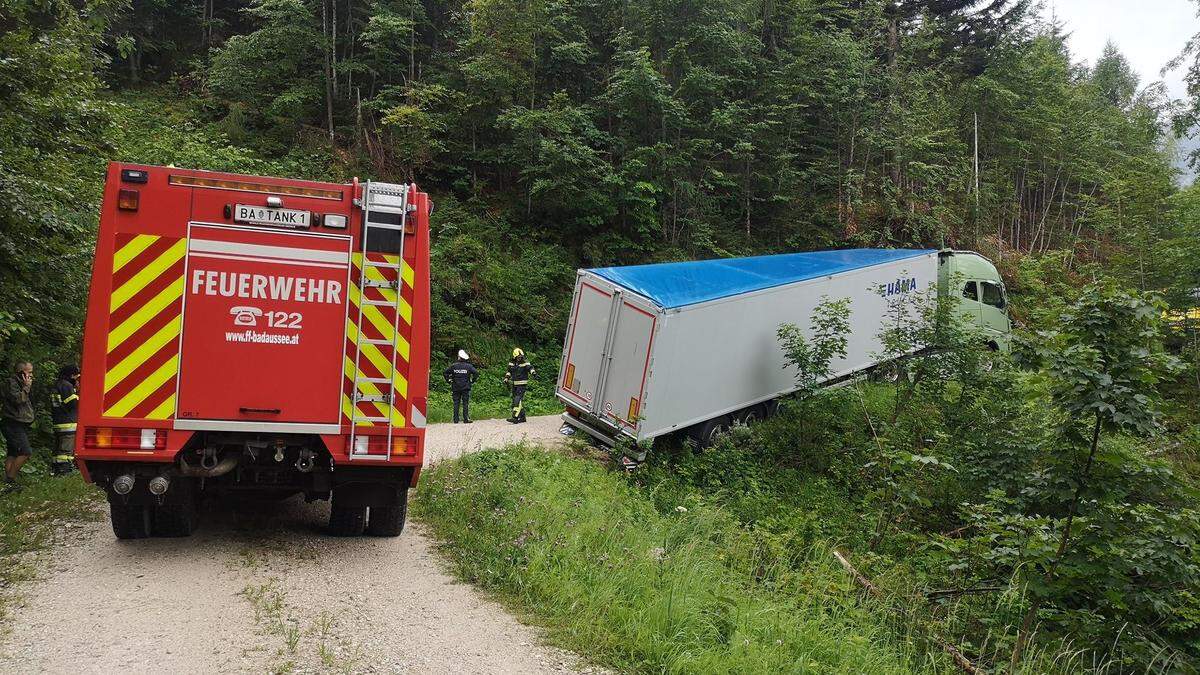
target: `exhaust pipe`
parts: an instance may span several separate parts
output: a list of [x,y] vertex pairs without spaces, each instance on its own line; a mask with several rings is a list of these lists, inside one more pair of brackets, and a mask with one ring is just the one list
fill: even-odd
[[240,456],[235,454],[229,454],[214,466],[209,468],[196,467],[188,464],[183,457],[179,457],[179,466],[177,470],[180,476],[207,478],[214,478],[227,474],[237,467],[240,461]]
[[123,474],[112,481],[112,488],[114,492],[120,495],[128,495],[133,489],[135,482],[134,476],[127,474]]

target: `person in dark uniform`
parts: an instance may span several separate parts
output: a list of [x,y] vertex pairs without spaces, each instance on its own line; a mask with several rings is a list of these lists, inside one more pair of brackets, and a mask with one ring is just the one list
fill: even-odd
[[505,382],[511,384],[512,390],[512,415],[508,421],[515,424],[526,422],[526,412],[523,405],[523,401],[530,377],[536,376],[536,368],[528,361],[523,350],[518,347],[513,350],[513,356],[508,365]]
[[473,384],[477,381],[479,374],[475,367],[469,362],[469,356],[466,351],[460,349],[458,353],[459,360],[448,367],[443,374],[445,381],[451,385],[454,410],[453,423],[459,423],[460,419],[459,411],[461,405],[462,423],[471,423],[469,408],[470,392]]
[[74,462],[74,452],[78,411],[78,386],[80,371],[76,365],[68,365],[61,368],[51,394],[51,413],[55,436],[55,450],[51,462],[51,469],[53,473],[61,475],[71,472]]

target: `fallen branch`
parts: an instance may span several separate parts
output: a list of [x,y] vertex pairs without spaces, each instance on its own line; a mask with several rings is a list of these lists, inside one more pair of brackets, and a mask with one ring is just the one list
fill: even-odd
[[[935,635],[931,637],[954,661],[959,668],[969,675],[983,675],[985,671],[975,665],[956,647],[947,641]],[[878,597],[882,596],[882,591],[866,577],[858,571],[840,551],[834,550],[833,554],[839,563],[855,581],[873,596]]]

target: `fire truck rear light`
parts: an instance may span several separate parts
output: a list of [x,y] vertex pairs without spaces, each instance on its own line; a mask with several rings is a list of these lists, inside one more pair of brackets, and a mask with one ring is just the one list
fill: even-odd
[[322,219],[321,223],[324,227],[342,229],[347,228],[347,218],[345,215],[337,214],[325,214]]
[[120,189],[118,197],[118,207],[120,210],[137,211],[139,206],[139,191],[131,189]]
[[193,176],[173,175],[168,178],[169,184],[194,187],[289,195],[335,200],[340,201],[343,197],[343,191],[298,186],[258,183],[254,182]]
[[416,444],[408,437],[393,437],[393,455],[411,455],[416,453]]
[[102,449],[149,450],[163,450],[166,446],[166,434],[164,430],[158,429],[114,428],[101,427],[86,429],[84,435],[84,447]]
[[[355,438],[354,453],[360,455],[367,454],[383,456],[386,452],[388,439],[386,435],[376,436],[359,436]],[[393,436],[391,441],[392,445],[392,455],[414,455],[417,451],[417,445],[415,439],[405,436]]]

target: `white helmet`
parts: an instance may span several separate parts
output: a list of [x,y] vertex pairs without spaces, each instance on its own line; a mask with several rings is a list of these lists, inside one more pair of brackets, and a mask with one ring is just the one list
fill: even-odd
[[466,360],[470,359],[468,354],[465,350],[461,349],[458,352],[458,357],[462,360]]

